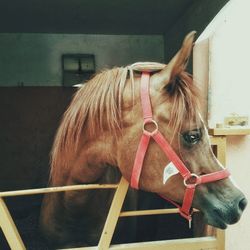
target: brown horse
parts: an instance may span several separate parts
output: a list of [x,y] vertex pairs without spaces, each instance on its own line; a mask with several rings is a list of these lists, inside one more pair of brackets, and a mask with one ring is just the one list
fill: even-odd
[[[116,68],[102,72],[81,87],[77,92],[63,118],[55,139],[52,152],[51,173],[50,186],[69,185],[83,183],[102,183],[118,180],[119,176],[113,169],[117,169],[130,182],[135,156],[142,132],[142,109],[140,99],[140,71],[150,71],[150,96],[154,119],[158,123],[159,129],[164,136],[170,142],[172,147],[191,172],[200,175],[214,172],[224,169],[212,153],[207,131],[199,113],[199,95],[191,75],[185,71],[188,59],[192,50],[194,33],[190,33],[185,39],[181,48],[174,58],[166,65],[155,63],[139,63],[123,68]],[[41,213],[41,228],[45,236],[51,243],[60,246],[72,246],[73,242],[83,245],[92,245],[96,244],[105,219],[103,215],[107,213],[108,205],[113,192],[107,191],[71,191],[71,192],[47,194],[44,200]],[[192,205],[203,213],[207,223],[219,228],[226,228],[228,224],[237,223],[247,203],[245,196],[233,183],[230,177],[197,187]],[[146,191],[158,193],[175,201],[181,203],[184,196],[184,186],[182,177],[178,174],[171,176],[167,181],[163,181],[164,168],[170,161],[153,139],[149,145],[144,162],[139,184],[139,188]],[[111,178],[109,172],[114,173]]]

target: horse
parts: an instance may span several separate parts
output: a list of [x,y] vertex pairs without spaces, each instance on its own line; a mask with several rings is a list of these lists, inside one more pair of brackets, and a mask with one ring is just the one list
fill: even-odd
[[[185,38],[180,49],[168,64],[146,62],[133,64],[126,67],[118,67],[104,71],[96,75],[86,83],[77,91],[64,115],[56,135],[52,149],[51,158],[50,186],[97,183],[104,183],[117,182],[121,175],[130,183],[133,188],[159,194],[163,198],[172,200],[176,204],[185,204],[179,209],[183,216],[190,220],[189,210],[191,206],[200,210],[206,223],[215,227],[223,229],[239,220],[247,204],[247,199],[233,181],[229,173],[216,158],[212,151],[207,130],[204,122],[201,118],[199,105],[201,96],[193,78],[186,70],[187,64],[193,47],[195,32],[191,32]],[[88,190],[59,193],[50,193],[45,195],[41,209],[40,226],[44,236],[52,246],[60,247],[96,245],[104,223],[113,192],[106,190],[98,191]],[[146,137],[149,138],[136,174],[134,170],[138,151],[138,147],[144,147],[142,142]],[[141,81],[148,81],[148,96],[141,96]],[[168,149],[164,149],[158,137],[159,132]],[[143,120],[142,116],[151,112],[151,120]],[[166,174],[166,170],[171,165],[172,170]],[[145,107],[144,98],[150,107]],[[146,79],[142,80],[142,74]],[[170,150],[169,156],[166,150]]]

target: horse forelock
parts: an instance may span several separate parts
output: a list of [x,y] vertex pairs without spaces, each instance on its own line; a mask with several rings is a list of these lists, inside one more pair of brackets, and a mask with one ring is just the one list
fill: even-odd
[[172,94],[170,93],[170,100],[172,107],[171,106],[170,119],[169,126],[172,128],[174,137],[176,133],[180,133],[184,123],[190,122],[190,126],[193,122],[197,122],[200,118],[200,101],[201,97],[200,92],[196,84],[193,83],[193,79],[192,75],[185,71],[183,71],[175,78],[171,84],[175,85],[175,89],[174,89]]
[[[134,71],[143,71],[147,70],[151,72],[156,72],[162,69],[166,65],[155,63],[138,63],[127,67],[119,67],[104,71],[96,75],[79,89],[74,96],[69,107],[65,112],[55,138],[51,154],[51,171],[50,175],[54,177],[58,175],[62,175],[64,168],[69,168],[70,160],[77,153],[78,145],[83,133],[85,139],[92,137],[108,128],[116,137],[121,129],[122,103],[122,97],[128,74],[130,75],[131,85],[131,91],[134,91]],[[171,96],[173,108],[171,114],[170,125],[174,131],[178,132],[182,125],[184,118],[192,119],[196,114],[198,99],[197,88],[191,83],[192,77],[187,73],[183,71],[176,80],[178,84],[175,93]],[[134,97],[134,93],[130,94]]]

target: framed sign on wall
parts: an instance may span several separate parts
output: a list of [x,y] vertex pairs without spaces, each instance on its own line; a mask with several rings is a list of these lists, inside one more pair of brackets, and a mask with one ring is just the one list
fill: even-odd
[[65,54],[63,55],[62,56],[62,62],[63,82],[63,86],[72,86],[76,85],[81,84],[90,79],[90,78],[95,72],[95,56],[91,54]]

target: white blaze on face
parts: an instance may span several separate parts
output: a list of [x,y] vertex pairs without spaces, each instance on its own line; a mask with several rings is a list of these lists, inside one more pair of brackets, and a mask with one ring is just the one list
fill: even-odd
[[165,184],[168,180],[168,179],[174,175],[178,174],[179,172],[178,170],[172,162],[171,162],[164,168],[163,175],[163,184]]

